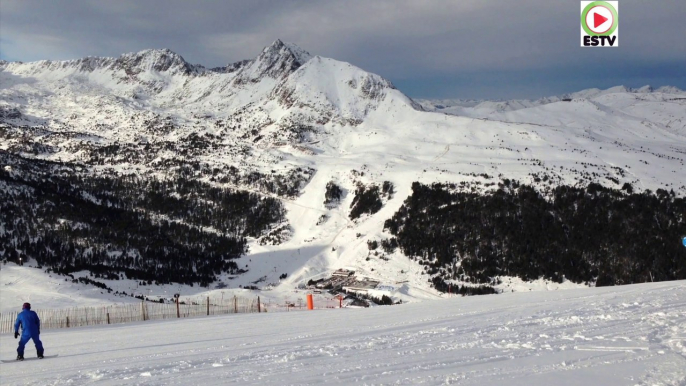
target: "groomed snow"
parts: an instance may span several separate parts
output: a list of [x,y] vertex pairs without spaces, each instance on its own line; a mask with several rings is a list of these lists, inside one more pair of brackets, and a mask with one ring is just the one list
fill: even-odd
[[[226,385],[390,384],[413,385],[423,384],[498,385],[683,385],[686,380],[686,281],[625,286],[454,298],[385,307],[238,315],[47,331],[41,335],[47,355],[60,354],[57,358],[0,364],[0,383],[5,385]],[[9,333],[0,337],[2,359],[14,358],[16,342]],[[36,355],[30,343],[26,357]]]

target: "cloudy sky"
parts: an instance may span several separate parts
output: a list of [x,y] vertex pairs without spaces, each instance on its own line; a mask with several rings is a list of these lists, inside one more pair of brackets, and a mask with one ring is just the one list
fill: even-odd
[[408,95],[418,98],[533,98],[594,87],[605,88],[621,84],[631,87],[673,85],[686,90],[686,0],[621,0],[619,10],[619,48],[580,48],[580,4],[578,0],[289,0],[238,0],[234,1],[132,0],[0,0],[0,58],[6,60],[72,59],[87,56],[113,56],[149,48],[169,48],[183,56],[187,61],[213,67],[256,56],[262,48],[277,39],[297,44],[311,53],[348,62],[387,78]]

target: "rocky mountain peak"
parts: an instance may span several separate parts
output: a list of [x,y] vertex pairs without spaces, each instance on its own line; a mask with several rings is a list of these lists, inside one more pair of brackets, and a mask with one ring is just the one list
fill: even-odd
[[193,73],[196,69],[196,67],[186,62],[182,56],[168,49],[149,49],[133,53],[125,54],[116,59],[110,68],[113,69],[123,69],[127,74],[134,75],[144,71],[165,72],[173,75],[180,74],[187,75]]
[[277,38],[271,45],[264,48],[260,57],[268,57],[270,58],[274,56],[290,58],[294,59],[294,61],[298,63],[298,67],[312,58],[312,55],[295,44],[291,43],[286,43]]
[[236,84],[252,83],[256,83],[265,77],[276,79],[282,79],[292,73],[312,58],[311,54],[294,44],[290,43],[285,43],[278,39],[269,46],[265,47],[258,57],[242,68],[236,78]]

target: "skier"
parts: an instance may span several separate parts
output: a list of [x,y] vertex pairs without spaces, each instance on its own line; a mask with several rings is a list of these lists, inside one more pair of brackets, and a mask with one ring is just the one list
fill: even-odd
[[33,339],[37,352],[37,356],[41,359],[44,358],[44,349],[39,338],[40,330],[40,320],[36,312],[32,311],[30,303],[24,303],[22,307],[22,311],[18,316],[14,326],[15,330],[14,334],[15,338],[19,337],[19,326],[22,327],[21,339],[19,340],[17,360],[24,360],[24,349],[27,342],[31,339]]

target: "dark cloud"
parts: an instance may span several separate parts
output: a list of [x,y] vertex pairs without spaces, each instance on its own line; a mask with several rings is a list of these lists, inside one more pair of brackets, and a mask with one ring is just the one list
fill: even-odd
[[610,49],[584,49],[579,46],[579,0],[554,1],[468,0],[455,1],[421,0],[374,0],[192,1],[171,0],[159,1],[117,1],[83,0],[66,1],[0,0],[0,57],[9,60],[68,59],[86,56],[114,56],[147,48],[170,48],[191,62],[212,67],[255,56],[262,48],[278,38],[295,43],[314,54],[346,61],[390,79],[410,96],[431,97],[534,97],[571,91],[586,87],[604,87],[620,84],[636,87],[652,80],[655,85],[672,84],[686,89],[686,22],[686,2],[682,0],[642,1],[621,0],[620,5],[620,47]]

